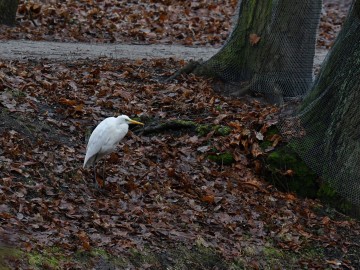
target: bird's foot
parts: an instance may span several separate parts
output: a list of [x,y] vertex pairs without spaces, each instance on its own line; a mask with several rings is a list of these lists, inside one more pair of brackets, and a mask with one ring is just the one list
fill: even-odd
[[105,180],[100,178],[101,177],[96,177],[95,181],[94,182],[95,189],[99,191],[104,189],[105,184]]

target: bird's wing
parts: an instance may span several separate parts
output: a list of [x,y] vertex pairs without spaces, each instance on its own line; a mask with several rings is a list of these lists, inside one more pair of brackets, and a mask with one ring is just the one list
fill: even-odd
[[86,154],[83,167],[87,167],[93,165],[94,163],[105,155],[113,151],[116,147],[120,140],[122,140],[128,131],[128,123],[119,123],[117,119],[113,117],[109,117],[102,121],[95,129],[90,136],[89,141],[87,147]]
[[111,122],[113,122],[111,118],[108,118],[104,120],[94,129],[89,139],[86,151],[86,155],[84,161],[84,167],[91,166],[95,161],[95,157],[98,153],[99,156],[96,158],[99,159],[103,154],[102,152],[101,154],[101,149],[111,138],[111,127],[113,123]]

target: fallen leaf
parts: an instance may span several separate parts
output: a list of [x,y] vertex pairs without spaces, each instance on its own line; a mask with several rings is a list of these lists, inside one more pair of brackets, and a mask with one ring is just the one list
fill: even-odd
[[253,46],[258,44],[261,38],[261,37],[256,34],[252,33],[254,34],[250,34],[249,37],[250,44]]

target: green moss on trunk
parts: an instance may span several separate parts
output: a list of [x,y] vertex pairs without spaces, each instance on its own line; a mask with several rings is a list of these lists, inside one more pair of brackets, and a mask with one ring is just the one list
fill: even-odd
[[298,194],[303,197],[313,198],[317,198],[317,193],[319,186],[319,181],[317,176],[302,160],[291,148],[284,146],[286,147],[281,147],[268,155],[266,159],[266,172],[267,180],[271,182],[280,189],[284,191],[289,191],[294,192]]
[[349,213],[354,206],[348,201],[341,196],[339,194],[334,187],[322,180],[317,175],[301,158],[293,149],[288,146],[282,146],[269,154],[265,160],[265,174],[266,180],[270,182],[279,189],[286,192],[293,192],[302,197],[311,198],[318,198],[324,203],[342,212]]
[[[300,109],[299,117],[304,136],[300,138],[294,138],[291,142],[295,150],[321,177],[326,183],[346,200],[358,206],[348,213],[360,218],[360,172],[358,168],[360,161],[360,135],[359,122],[360,116],[358,106],[358,102],[360,98],[359,84],[360,56],[360,38],[359,31],[360,27],[359,20],[360,0],[355,1],[343,26],[317,77],[312,89],[305,98]],[[325,187],[321,194],[329,195],[328,187]],[[347,208],[347,202],[341,208]],[[338,202],[338,197],[332,199]]]
[[[246,1],[242,1],[239,11],[240,15],[236,27],[228,41],[227,45],[218,53],[211,58],[205,65],[201,65],[196,68],[193,73],[200,76],[219,78],[219,74],[227,73],[230,74],[241,74],[253,73],[254,70],[261,66],[255,60],[265,43],[261,40],[257,47],[250,43],[250,34],[256,34],[264,38],[265,29],[271,15],[272,1],[248,0]],[[239,77],[238,75],[234,77]]]
[[[274,95],[274,99],[280,103],[282,96],[295,96],[305,94],[312,81],[313,57],[315,53],[316,32],[321,12],[321,0],[306,0],[302,1],[288,0],[241,0],[239,6],[238,13],[238,20],[235,27],[223,48],[211,58],[194,69],[193,73],[200,76],[211,77],[219,80],[224,83],[216,84],[227,94],[240,96],[248,92],[261,92]],[[301,59],[294,60],[297,55],[302,55]]]

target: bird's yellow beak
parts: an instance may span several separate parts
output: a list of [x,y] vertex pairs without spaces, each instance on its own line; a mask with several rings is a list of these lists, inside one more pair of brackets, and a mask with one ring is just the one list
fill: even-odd
[[129,122],[131,124],[145,125],[143,123],[136,121],[131,119]]

